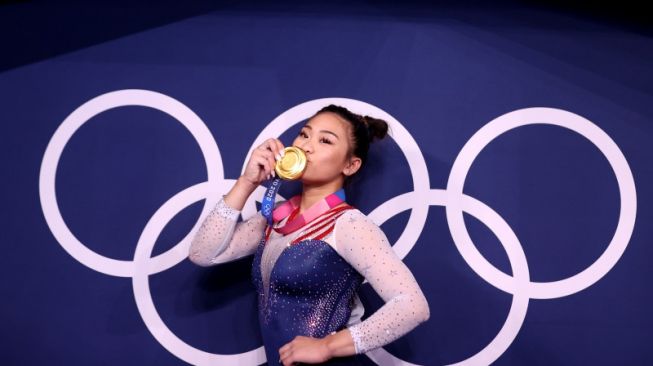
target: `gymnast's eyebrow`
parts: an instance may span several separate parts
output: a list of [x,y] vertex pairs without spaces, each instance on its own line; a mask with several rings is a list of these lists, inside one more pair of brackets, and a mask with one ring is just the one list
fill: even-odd
[[[320,130],[317,132],[322,132],[330,134],[334,136],[338,139],[339,139],[338,135],[331,131],[327,130]],[[309,125],[307,124],[302,127],[310,129],[312,132],[312,127]]]

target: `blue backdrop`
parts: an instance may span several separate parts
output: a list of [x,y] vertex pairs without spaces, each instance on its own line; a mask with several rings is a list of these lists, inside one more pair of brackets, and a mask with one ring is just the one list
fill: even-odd
[[[147,237],[145,228],[156,212],[178,193],[199,184],[212,202],[238,177],[250,147],[277,116],[288,129],[280,136],[289,145],[301,118],[283,116],[294,108],[310,111],[316,99],[331,98],[394,118],[393,132],[407,134],[373,145],[370,165],[350,194],[352,203],[378,220],[393,243],[404,235],[405,260],[430,302],[431,318],[369,359],[369,364],[399,364],[400,360],[425,366],[456,363],[510,365],[653,365],[650,343],[653,328],[651,198],[652,191],[653,41],[650,34],[564,12],[522,7],[477,8],[357,4],[344,6],[278,4],[258,7],[233,4],[118,35],[0,72],[3,184],[1,276],[2,315],[0,363],[5,365],[80,364],[116,365],[261,364],[255,293],[250,277],[251,257],[210,268],[199,268],[183,257],[193,230],[208,208],[203,200],[189,198],[172,220],[153,219],[163,230]],[[383,303],[367,283],[360,293],[368,316]],[[83,21],[84,12],[57,13],[61,27]],[[4,7],[2,17],[20,19],[20,7]],[[156,238],[151,261],[144,249],[144,238]],[[167,331],[151,317],[157,314]],[[298,187],[284,187],[286,195]]]

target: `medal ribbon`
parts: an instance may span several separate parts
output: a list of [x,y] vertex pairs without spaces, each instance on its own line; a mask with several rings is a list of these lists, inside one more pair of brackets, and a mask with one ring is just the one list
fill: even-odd
[[[314,204],[303,213],[295,217],[291,217],[283,227],[273,229],[277,232],[286,235],[295,231],[341,203],[346,200],[344,189],[341,189],[327,196]],[[273,227],[273,222],[278,222],[287,217],[297,209],[298,211],[301,195],[295,196],[281,205],[273,211],[275,197],[281,185],[280,178],[274,178],[262,200],[261,214],[267,219],[269,227]]]
[[277,177],[272,180],[262,200],[261,207],[261,211],[262,215],[266,218],[269,226],[272,227],[273,223],[273,213],[272,211],[274,207],[275,199],[277,193],[281,185],[281,179]]

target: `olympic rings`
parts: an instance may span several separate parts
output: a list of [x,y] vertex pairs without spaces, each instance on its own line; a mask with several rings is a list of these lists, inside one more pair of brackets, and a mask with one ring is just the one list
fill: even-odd
[[[605,276],[618,261],[629,243],[636,216],[636,191],[632,172],[622,152],[608,135],[587,119],[567,111],[550,108],[526,108],[502,115],[482,127],[464,146],[453,164],[446,189],[431,189],[426,163],[417,143],[401,123],[380,108],[358,100],[343,98],[323,98],[302,103],[282,113],[263,129],[252,145],[248,154],[270,136],[278,136],[295,124],[312,116],[315,111],[328,104],[338,104],[357,112],[387,120],[390,126],[390,135],[405,155],[412,175],[413,190],[386,201],[368,215],[378,226],[403,211],[411,210],[406,227],[393,247],[399,257],[404,258],[417,242],[426,222],[429,207],[433,205],[445,206],[448,225],[457,249],[473,271],[496,288],[514,296],[505,323],[493,340],[480,351],[455,365],[491,364],[506,351],[517,336],[525,318],[530,299],[551,299],[570,295],[585,289]],[[219,149],[203,121],[189,108],[173,98],[153,91],[128,89],[102,94],[81,105],[66,118],[55,132],[47,147],[42,161],[39,180],[40,201],[47,224],[58,242],[70,255],[86,266],[99,272],[118,277],[131,277],[138,310],[148,329],[161,345],[178,358],[195,365],[211,365],[217,363],[256,365],[266,362],[263,347],[232,355],[211,354],[188,345],[171,332],[157,312],[149,288],[149,275],[166,270],[186,259],[192,237],[221,195],[232,186],[235,180],[225,179]],[[607,249],[594,263],[574,276],[553,282],[531,282],[525,253],[516,235],[500,215],[483,203],[463,193],[465,179],[475,158],[491,141],[511,129],[531,124],[549,124],[567,128],[587,138],[605,155],[617,178],[621,202],[620,214],[616,231]],[[133,261],[116,260],[93,252],[77,239],[67,226],[58,207],[55,188],[56,169],[63,150],[76,131],[92,117],[107,110],[123,106],[145,106],[167,113],[184,125],[198,142],[206,163],[208,180],[179,192],[162,205],[147,223],[136,245]],[[463,221],[464,212],[476,217],[494,233],[507,253],[513,276],[503,273],[486,260],[474,246]],[[176,245],[158,256],[151,257],[156,239],[168,222],[184,209],[199,200],[205,200],[200,218],[188,234]],[[395,357],[381,347],[366,353],[376,364],[413,365]],[[256,212],[255,197],[262,197],[264,187],[259,187],[246,203],[242,215],[246,217]]]

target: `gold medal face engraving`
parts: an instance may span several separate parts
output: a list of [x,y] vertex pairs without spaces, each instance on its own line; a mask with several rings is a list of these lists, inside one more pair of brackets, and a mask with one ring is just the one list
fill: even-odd
[[303,150],[296,147],[286,147],[284,150],[284,156],[280,160],[276,162],[275,171],[280,178],[288,180],[295,180],[301,178],[306,166],[306,156]]

